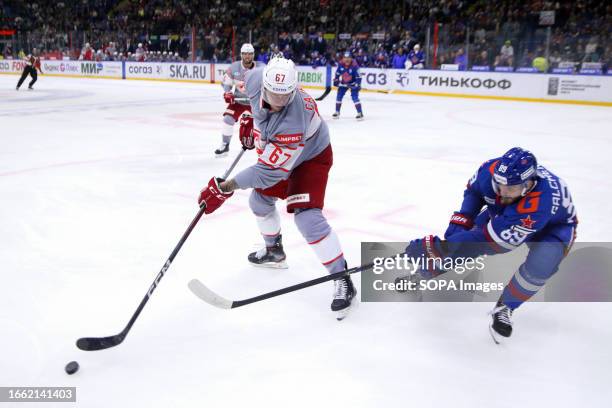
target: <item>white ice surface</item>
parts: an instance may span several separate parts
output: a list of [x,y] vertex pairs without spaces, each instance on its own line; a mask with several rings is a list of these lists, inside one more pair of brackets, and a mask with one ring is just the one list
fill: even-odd
[[[234,310],[217,310],[193,296],[185,284],[196,277],[226,298],[241,299],[325,274],[281,205],[283,236],[290,266],[288,270],[257,269],[247,265],[246,256],[261,241],[248,206],[248,192],[240,191],[218,212],[201,220],[123,344],[111,350],[83,353],[73,345],[77,337],[114,335],[122,329],[197,210],[196,197],[211,175],[221,175],[238,150],[236,134],[229,157],[214,160],[212,152],[219,145],[224,105],[219,86],[131,81],[64,79],[40,76],[34,92],[13,90],[17,77],[0,75],[0,386],[77,386],[78,407],[261,407],[402,406],[429,407],[598,407],[609,406],[612,328],[610,304],[525,304],[515,315],[515,333],[508,343],[495,347],[487,331],[491,304],[362,303],[340,324],[329,310],[331,283]],[[531,149],[544,165],[567,180],[578,210],[580,241],[609,241],[611,185],[610,170],[612,110],[602,107],[475,100],[363,93],[365,121],[357,123],[350,98],[346,97],[340,120],[332,121],[334,93],[318,106],[330,126],[335,160],[327,190],[325,214],[341,239],[349,264],[358,265],[360,241],[404,241],[431,233],[442,234],[452,211],[459,207],[465,183],[480,164],[516,145]],[[68,377],[62,369],[69,360],[79,360],[82,370]],[[250,151],[237,167],[244,168],[256,160]]]

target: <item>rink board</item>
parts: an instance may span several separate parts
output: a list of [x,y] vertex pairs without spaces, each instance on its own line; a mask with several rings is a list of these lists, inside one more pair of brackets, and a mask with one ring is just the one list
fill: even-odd
[[[612,75],[563,75],[520,73],[463,71],[408,70],[361,68],[360,72],[362,77],[362,87],[365,91],[433,96],[562,103],[612,106]],[[230,64],[155,62],[117,62],[61,61],[45,60],[42,64],[44,75],[70,77],[186,82],[195,83],[219,83]],[[333,67],[324,67],[298,66],[298,80],[303,87],[321,89],[331,85],[333,77]],[[1,60],[0,65],[0,74],[19,74],[23,69],[25,63],[20,60]]]

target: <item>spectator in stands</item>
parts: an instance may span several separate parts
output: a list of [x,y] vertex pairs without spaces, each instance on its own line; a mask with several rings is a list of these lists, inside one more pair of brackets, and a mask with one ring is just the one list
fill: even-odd
[[[54,2],[5,0],[9,6],[4,23],[18,31],[13,50],[26,46],[19,38],[27,39],[29,44],[40,44],[47,50],[71,48],[73,58],[83,55],[81,39],[88,38],[95,49],[102,48],[109,57],[114,51],[106,52],[104,45],[113,42],[118,53],[135,52],[137,42],[147,43],[147,50],[179,52],[185,58],[193,51],[205,59],[226,62],[231,58],[233,26],[237,42],[244,41],[251,30],[256,49],[263,50],[265,59],[268,43],[288,41],[295,62],[308,60],[313,49],[332,60],[335,51],[351,49],[356,55],[361,48],[376,61],[379,41],[388,53],[402,46],[406,54],[412,51],[415,43],[424,41],[433,21],[441,22],[438,62],[452,63],[457,56],[450,52],[464,45],[467,23],[472,27],[473,38],[469,60],[476,59],[485,49],[498,66],[513,66],[516,62],[515,52],[521,52],[528,43],[538,42],[537,21],[531,18],[547,7],[553,7],[557,12],[550,45],[550,52],[575,63],[605,61],[609,58],[610,6],[600,0],[557,0],[550,6],[547,1],[534,0],[523,2],[512,0],[484,1],[468,0],[439,0],[405,1],[400,8],[391,3],[354,0],[350,3],[328,1],[290,2],[286,0],[245,0],[232,4],[222,1],[166,0],[60,0]],[[322,33],[353,33],[351,41],[325,40]],[[196,28],[198,50],[191,50],[188,39],[192,27]],[[500,51],[496,46],[499,36],[508,41]],[[378,32],[385,32],[384,39],[372,36]],[[386,66],[390,63],[381,58],[377,65]],[[368,33],[368,39],[354,33]],[[279,49],[285,51],[285,43]]]
[[257,57],[257,61],[267,64],[269,60],[269,53],[263,50],[261,50],[258,55]]
[[402,47],[397,48],[397,52],[393,57],[391,67],[394,69],[405,69],[407,57],[404,53],[404,51]]
[[293,51],[289,43],[286,43],[286,44],[282,52],[282,56],[286,59],[288,59],[292,60],[293,58]]
[[534,55],[533,51],[527,51],[524,55],[522,60],[520,64],[521,67],[533,67]]
[[466,70],[467,66],[467,57],[465,53],[463,48],[459,48],[455,55],[454,62],[454,64],[458,65],[458,70],[462,71]]
[[501,48],[500,53],[497,57],[495,62],[495,66],[514,66],[514,49],[512,45],[510,40],[506,40],[504,44]]
[[549,59],[550,61],[550,67],[552,68],[556,68],[561,61],[561,58],[558,51],[554,50],[556,51],[553,51]]
[[319,54],[318,50],[314,50],[311,55],[311,65],[316,68],[317,67],[321,67],[326,65],[327,63],[325,56]]
[[376,54],[374,61],[374,67],[379,68],[388,68],[389,66],[389,58],[387,53],[385,49],[381,46]]
[[489,66],[490,64],[488,51],[487,50],[483,50],[475,57],[473,65],[476,66]]
[[371,65],[371,61],[370,56],[362,49],[364,48],[359,48],[356,53],[354,57],[355,60],[360,67],[368,67]]
[[592,36],[586,46],[585,46],[583,62],[599,62],[600,58],[598,43],[598,39],[597,36]]
[[12,59],[13,57],[13,52],[11,44],[9,44],[5,47],[3,55],[5,59]]
[[327,51],[327,45],[326,41],[323,37],[322,31],[317,34],[317,38],[316,38],[312,47],[314,51],[315,50],[319,52],[319,54],[320,54],[324,55]]

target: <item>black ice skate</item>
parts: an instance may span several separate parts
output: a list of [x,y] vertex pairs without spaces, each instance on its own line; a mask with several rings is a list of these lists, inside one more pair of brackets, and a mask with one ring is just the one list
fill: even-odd
[[19,91],[19,86],[16,86],[16,90]]
[[284,269],[288,268],[286,261],[286,256],[283,249],[282,242],[282,235],[279,235],[276,240],[273,246],[269,247],[265,247],[248,255],[248,261],[255,266],[263,267]]
[[226,156],[229,152],[229,143],[222,142],[219,148],[214,152],[217,158],[218,157],[222,157]]
[[337,112],[334,112],[333,116],[332,114],[333,119],[339,119],[340,113],[341,112],[335,111]]
[[490,313],[492,316],[492,322],[489,328],[490,333],[495,343],[499,344],[503,337],[507,338],[511,336],[512,332],[512,309],[511,309],[500,301],[498,301],[495,308]]
[[356,119],[359,120],[363,120],[364,118],[364,116],[362,112],[360,112],[356,115]]
[[351,278],[348,276],[334,281],[334,297],[331,306],[331,310],[337,313],[337,320],[339,321],[345,318],[351,306],[352,300],[355,296],[357,292],[352,282]]
[[28,90],[33,90],[35,89],[31,86],[28,86]]

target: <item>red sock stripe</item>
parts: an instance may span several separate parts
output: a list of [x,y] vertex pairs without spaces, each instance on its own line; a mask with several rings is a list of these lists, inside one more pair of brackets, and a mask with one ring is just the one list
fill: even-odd
[[343,257],[343,253],[342,253],[333,259],[327,262],[324,262],[323,265],[325,265],[325,266],[330,264],[334,262],[342,257]]
[[329,236],[329,235],[330,234],[326,235],[319,239],[308,243],[309,245],[313,245],[318,243],[320,242]]
[[527,295],[521,292],[514,284],[513,280],[511,280],[507,287],[508,287],[509,290],[511,295],[518,299],[522,301],[526,301],[533,295]]

